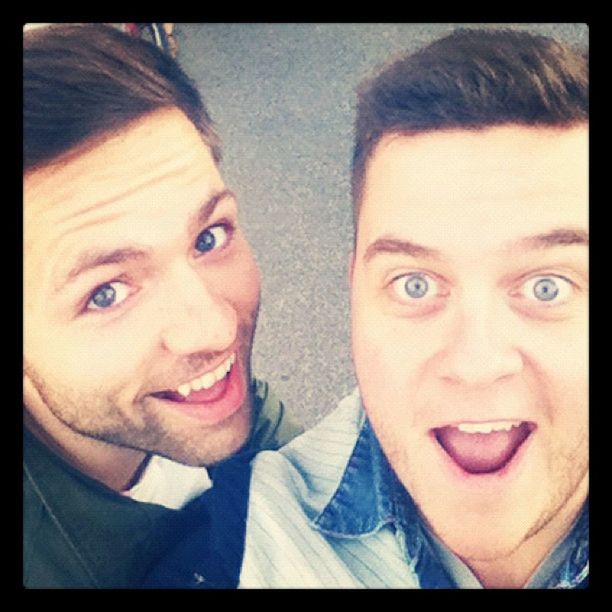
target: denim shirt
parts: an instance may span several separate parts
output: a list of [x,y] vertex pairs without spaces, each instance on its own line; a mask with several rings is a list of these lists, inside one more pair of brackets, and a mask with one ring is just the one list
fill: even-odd
[[[276,453],[261,453],[254,464],[245,554],[241,578],[241,587],[358,587],[448,589],[468,586],[457,578],[457,564],[464,565],[451,551],[440,555],[441,542],[434,543],[410,496],[394,474],[364,413],[358,393],[354,393],[342,401],[338,409],[314,428]],[[568,535],[548,556],[555,562],[542,564],[527,586],[531,588],[575,588],[588,577],[588,511],[586,507]],[[473,574],[470,587],[481,588]],[[444,561],[450,557],[454,557],[454,565]],[[463,573],[472,574],[465,565]],[[555,551],[562,551],[561,559]]]

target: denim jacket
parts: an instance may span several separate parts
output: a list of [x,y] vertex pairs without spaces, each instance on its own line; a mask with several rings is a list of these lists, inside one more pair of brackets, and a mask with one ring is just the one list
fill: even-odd
[[[241,577],[241,587],[356,587],[446,589],[458,587],[448,567],[444,565],[410,496],[391,470],[363,410],[359,396],[357,392],[342,401],[338,409],[314,428],[279,451],[261,453],[254,463],[245,554]],[[553,567],[543,565],[546,575],[535,576],[528,585],[540,588],[569,588],[584,587],[588,580],[588,510],[586,507],[565,541],[563,559]],[[474,586],[480,586],[474,577]]]

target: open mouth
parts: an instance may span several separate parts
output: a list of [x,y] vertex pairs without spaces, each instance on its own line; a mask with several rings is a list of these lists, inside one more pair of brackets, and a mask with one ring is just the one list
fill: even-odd
[[235,352],[214,369],[188,382],[180,384],[177,389],[164,390],[150,394],[159,402],[159,407],[165,410],[170,409],[191,419],[195,419],[200,425],[209,426],[220,425],[246,405],[246,385],[243,368]]
[[182,384],[175,390],[169,390],[153,393],[152,396],[157,398],[180,403],[190,404],[200,404],[215,401],[225,393],[229,380],[234,368],[235,359],[235,354],[233,354],[213,370],[188,382]]
[[495,422],[464,423],[442,427],[433,430],[435,439],[450,458],[465,472],[469,474],[490,474],[500,471],[510,463],[518,451],[535,429],[535,424],[524,421],[497,421]]

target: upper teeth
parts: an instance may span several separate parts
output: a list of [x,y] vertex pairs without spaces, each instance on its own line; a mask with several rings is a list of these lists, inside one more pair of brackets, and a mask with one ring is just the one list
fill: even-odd
[[180,395],[186,397],[190,394],[192,390],[198,391],[202,389],[209,389],[218,381],[225,377],[231,368],[235,361],[235,354],[233,354],[214,370],[203,375],[187,383],[180,385],[177,390]]
[[455,426],[464,433],[482,433],[487,434],[496,431],[510,431],[514,427],[520,426],[521,421],[497,421],[499,422],[477,423],[463,423]]

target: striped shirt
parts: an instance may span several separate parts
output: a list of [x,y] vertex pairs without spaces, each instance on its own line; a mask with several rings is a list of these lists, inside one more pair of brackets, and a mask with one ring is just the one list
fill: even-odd
[[[335,410],[316,426],[278,451],[260,453],[254,461],[251,487],[245,550],[240,579],[240,588],[270,587],[353,588],[483,588],[469,568],[428,531],[418,515],[414,503],[389,466],[364,412],[359,395],[356,389]],[[545,560],[527,586],[531,588],[574,588],[588,576],[588,513],[586,509],[564,541]]]

